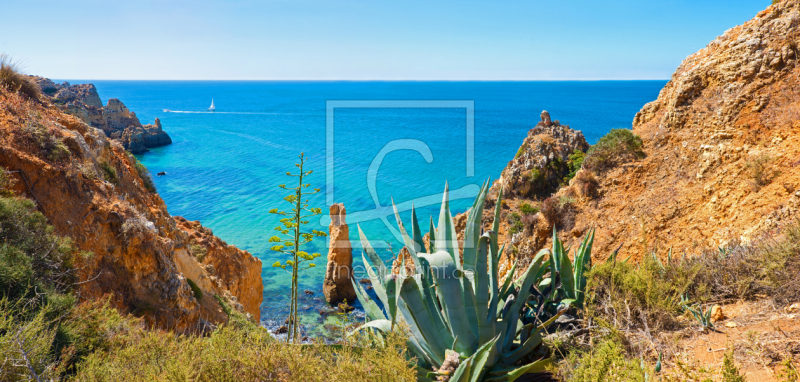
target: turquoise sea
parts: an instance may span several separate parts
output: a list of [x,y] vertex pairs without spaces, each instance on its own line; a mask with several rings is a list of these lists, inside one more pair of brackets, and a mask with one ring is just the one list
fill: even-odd
[[[634,115],[644,104],[655,99],[666,81],[510,82],[419,82],[121,81],[69,81],[95,83],[102,99],[119,98],[146,124],[158,117],[175,143],[138,156],[153,174],[164,171],[168,174],[153,179],[171,214],[202,222],[224,240],[254,254],[263,261],[264,299],[261,322],[271,328],[287,317],[289,278],[282,270],[270,266],[281,257],[270,251],[269,240],[279,219],[267,211],[273,208],[289,208],[279,184],[291,185],[295,178],[286,177],[302,151],[309,157],[307,167],[315,171],[307,181],[323,191],[310,198],[310,204],[327,212],[327,202],[345,203],[354,246],[358,247],[356,221],[386,259],[399,250],[399,243],[380,217],[389,212],[392,198],[402,208],[415,202],[424,225],[430,215],[438,216],[438,204],[446,180],[457,199],[450,204],[454,214],[467,209],[480,182],[497,176],[514,156],[528,130],[535,126],[542,110],[548,110],[553,118],[582,131],[591,144],[612,128],[630,127]],[[303,295],[304,322],[313,325],[319,321],[326,250],[326,240],[317,240],[307,251],[322,253],[318,266],[301,274],[302,289],[314,292],[313,296]],[[311,219],[312,228],[327,230],[328,219]],[[205,112],[213,98],[217,111]],[[360,249],[354,249],[355,262],[360,263]],[[329,160],[333,167],[333,177],[325,168]],[[408,222],[410,211],[400,213]],[[332,105],[333,117],[326,115]]]

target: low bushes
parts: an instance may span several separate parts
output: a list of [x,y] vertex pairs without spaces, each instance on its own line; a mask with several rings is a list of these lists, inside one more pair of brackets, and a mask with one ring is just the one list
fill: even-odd
[[97,352],[91,355],[78,367],[77,380],[98,381],[138,380],[145,381],[165,381],[184,380],[207,381],[249,381],[253,380],[286,381],[416,381],[416,372],[405,356],[405,339],[396,335],[389,335],[381,344],[364,338],[357,346],[330,346],[318,344],[304,345],[288,345],[274,339],[265,330],[259,329],[248,331],[229,326],[222,326],[207,337],[181,336],[155,331],[145,331],[124,346],[116,346],[107,352]]
[[571,229],[574,224],[575,215],[576,213],[574,205],[575,200],[567,196],[551,196],[543,201],[541,211],[542,215],[558,229],[561,230],[566,230]]
[[110,164],[106,160],[102,160],[98,163],[103,171],[103,176],[105,180],[115,185],[119,185],[119,181],[116,169]]
[[599,185],[599,181],[596,176],[592,172],[588,170],[584,170],[579,172],[575,178],[574,185],[577,189],[580,194],[586,197],[593,198],[597,196]]
[[30,120],[22,126],[21,131],[42,150],[45,157],[51,161],[57,162],[63,159],[68,158],[71,154],[63,140],[55,136],[54,132],[36,121]]
[[608,134],[598,140],[598,142],[589,149],[583,162],[584,167],[598,173],[602,173],[612,168],[628,162],[643,158],[645,155],[642,149],[643,143],[640,137],[628,129],[612,129]]
[[[21,198],[0,196],[0,381],[48,380],[109,381],[129,380],[152,381],[192,380],[201,381],[233,380],[308,381],[346,380],[359,381],[386,380],[413,381],[417,379],[414,364],[406,358],[405,339],[402,334],[391,334],[382,341],[376,341],[374,337],[358,337],[347,345],[290,345],[276,340],[265,330],[235,311],[219,296],[214,296],[229,319],[228,324],[220,326],[207,336],[181,335],[168,331],[145,329],[143,320],[124,315],[112,308],[110,299],[90,300],[78,305],[72,290],[75,284],[73,261],[80,254],[69,241],[54,234],[53,229],[31,201]],[[188,280],[196,298],[201,299],[202,295],[195,283]]]
[[761,155],[748,160],[745,164],[748,176],[750,177],[750,181],[753,188],[756,191],[772,182],[773,179],[779,175],[779,172],[773,168],[774,159],[767,155]]
[[582,151],[575,149],[573,153],[569,155],[567,162],[567,167],[569,168],[569,172],[564,178],[563,183],[567,183],[576,176],[578,172],[582,167],[586,154]]

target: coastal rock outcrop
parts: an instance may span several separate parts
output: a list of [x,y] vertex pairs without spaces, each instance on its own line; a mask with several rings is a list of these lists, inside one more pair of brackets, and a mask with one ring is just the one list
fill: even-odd
[[239,303],[243,306],[243,310],[257,319],[260,317],[260,307],[263,300],[263,288],[261,276],[262,269],[261,261],[248,252],[227,243],[212,233],[211,229],[205,227],[198,221],[191,221],[179,216],[174,217],[178,228],[188,235],[188,251],[197,261],[204,270],[212,285],[222,293],[230,292],[229,300]]
[[352,302],[356,300],[356,295],[352,284],[353,270],[352,248],[349,238],[349,228],[346,223],[346,211],[343,204],[339,203],[330,206],[330,214],[331,222],[329,228],[329,249],[327,259],[326,272],[323,284],[323,291],[326,301],[331,304],[336,304],[345,300]]
[[96,88],[93,84],[80,84],[72,85],[67,82],[57,84],[46,78],[36,76],[32,78],[53,103],[66,112],[77,117],[90,126],[101,129],[108,137],[120,141],[125,149],[135,154],[146,152],[150,148],[172,144],[172,139],[163,130],[160,122],[157,117],[153,124],[143,125],[134,112],[130,111],[121,101],[115,98],[109,99],[107,105],[103,106]]
[[581,132],[560,124],[558,120],[552,121],[548,112],[544,110],[541,114],[541,121],[532,129],[528,133],[516,155],[508,164],[492,187],[490,194],[495,195],[502,186],[505,197],[530,197],[556,189],[567,171],[566,162],[568,158],[575,150],[586,151],[589,146]]
[[[85,123],[83,119],[66,113],[54,106],[30,101],[15,93],[0,89],[0,165],[16,179],[15,193],[33,200],[58,234],[69,237],[82,254],[74,259],[79,281],[75,293],[82,298],[97,298],[108,295],[115,307],[142,317],[151,326],[186,332],[202,332],[228,320],[219,300],[255,319],[259,317],[257,306],[261,299],[260,261],[246,253],[223,245],[207,231],[198,239],[191,230],[180,229],[157,193],[148,191],[135,165],[135,161],[119,142],[109,139],[104,132]],[[193,244],[205,245],[207,259],[200,263]]]
[[[637,259],[655,250],[664,257],[668,251],[693,255],[704,249],[753,240],[766,232],[777,232],[783,225],[796,219],[800,211],[800,119],[800,67],[798,61],[800,34],[800,0],[785,0],[776,3],[743,24],[730,29],[702,49],[686,58],[654,101],[645,105],[633,120],[633,132],[642,138],[645,157],[612,169],[598,177],[597,199],[570,198],[573,228],[561,234],[572,247],[592,227],[596,228],[593,256],[603,260],[619,247],[619,256]],[[567,198],[577,194],[574,184],[557,192],[556,198]],[[530,243],[532,253],[550,243]],[[529,243],[518,243],[520,249]]]

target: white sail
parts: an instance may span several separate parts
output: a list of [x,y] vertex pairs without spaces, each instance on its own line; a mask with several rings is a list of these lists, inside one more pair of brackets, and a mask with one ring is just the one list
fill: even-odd
[[213,98],[212,99],[211,106],[207,109],[210,111],[214,111],[215,109]]

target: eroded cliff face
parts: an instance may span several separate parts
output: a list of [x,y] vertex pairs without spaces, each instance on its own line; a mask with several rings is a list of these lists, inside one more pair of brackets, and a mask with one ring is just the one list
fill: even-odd
[[[749,240],[763,232],[769,232],[796,218],[800,204],[800,132],[800,69],[797,64],[800,38],[800,0],[787,0],[771,6],[743,25],[732,28],[683,62],[654,102],[645,105],[633,120],[633,131],[643,139],[646,158],[616,168],[599,176],[598,197],[574,197],[574,228],[560,234],[573,246],[592,226],[597,228],[593,256],[603,260],[615,249],[620,248],[621,256],[637,258],[657,248],[663,256],[671,248],[677,253],[695,254],[701,250],[722,245],[733,240]],[[574,185],[560,190],[556,196],[577,195]],[[530,247],[533,252],[550,243],[542,242]]]
[[[16,94],[0,89],[0,165],[17,178],[16,191],[34,200],[59,234],[70,237],[79,249],[85,252],[76,262],[81,282],[76,288],[81,299],[109,295],[119,308],[144,317],[153,326],[187,332],[204,331],[228,319],[215,298],[215,294],[258,319],[262,291],[260,261],[246,253],[224,245],[209,233],[198,240],[178,226],[158,194],[147,192],[134,165],[134,160],[119,142],[108,138],[104,132],[88,125],[81,119],[63,112],[53,105],[26,100]],[[209,255],[201,264],[190,250],[192,244],[204,245]],[[192,280],[204,294],[197,299],[187,279]]]
[[46,78],[37,76],[31,77],[39,86],[44,94],[56,105],[62,110],[79,118],[88,125],[102,130],[109,137],[120,141],[125,149],[136,154],[145,152],[150,148],[172,144],[171,138],[163,130],[158,117],[153,124],[143,125],[134,112],[130,111],[121,101],[115,98],[109,99],[107,105],[103,106],[96,88],[93,84],[82,84],[70,85],[69,83],[57,84]]

